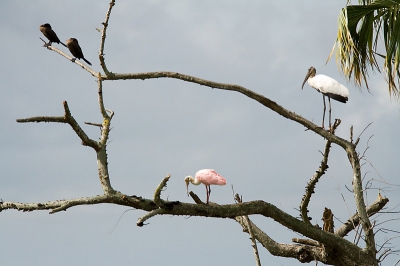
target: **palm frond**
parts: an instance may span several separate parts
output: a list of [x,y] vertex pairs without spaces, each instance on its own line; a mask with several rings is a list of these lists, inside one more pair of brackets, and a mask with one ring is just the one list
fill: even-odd
[[[353,79],[358,86],[366,85],[368,91],[368,70],[376,70],[380,72],[380,68],[375,56],[377,55],[379,46],[384,46],[386,53],[383,67],[388,85],[389,95],[398,97],[400,93],[398,89],[398,85],[400,81],[399,71],[400,57],[400,0],[359,0],[360,5],[349,5],[341,10],[338,21],[338,27],[337,38],[328,59],[328,62],[336,49],[336,60],[340,69],[348,80]],[[383,41],[379,38],[383,34]],[[395,81],[397,79],[397,86]]]

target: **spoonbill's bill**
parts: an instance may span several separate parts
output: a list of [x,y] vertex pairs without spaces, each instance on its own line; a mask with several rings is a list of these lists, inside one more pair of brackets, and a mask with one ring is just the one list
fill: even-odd
[[75,59],[71,60],[74,62],[76,58],[80,59],[83,59],[87,64],[92,65],[89,61],[85,59],[81,48],[79,45],[78,40],[75,38],[71,38],[66,41],[66,44],[69,50],[74,57],[76,57]]
[[66,47],[68,47],[63,43],[61,42],[56,34],[52,29],[50,24],[49,23],[45,23],[45,24],[40,25],[39,29],[43,34],[49,41],[50,42],[44,45],[45,46],[50,46],[52,43],[53,42],[60,44],[60,43]]
[[185,182],[186,182],[188,197],[189,195],[188,190],[189,182],[195,185],[199,185],[201,183],[205,185],[207,195],[206,204],[208,204],[211,191],[210,185],[221,185],[221,186],[226,184],[226,179],[217,173],[215,170],[211,169],[202,169],[197,172],[194,179],[192,176],[186,176],[185,178]]
[[331,104],[330,100],[331,98],[340,102],[345,103],[348,101],[349,91],[345,86],[339,83],[335,80],[327,76],[319,74],[320,75],[316,75],[316,70],[314,67],[310,67],[304,80],[302,86],[302,90],[305,83],[308,79],[308,84],[319,92],[322,93],[323,97],[324,108],[322,124],[322,128],[324,128],[324,122],[326,107],[325,100],[325,96],[329,97],[328,98],[329,104],[329,127],[331,127]]

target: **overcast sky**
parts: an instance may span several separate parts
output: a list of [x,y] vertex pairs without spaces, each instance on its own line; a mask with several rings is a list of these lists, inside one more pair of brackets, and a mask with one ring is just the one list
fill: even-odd
[[[322,95],[307,85],[301,91],[301,85],[310,65],[346,85],[350,91],[349,103],[332,102],[333,117],[343,120],[336,134],[349,140],[349,128],[353,124],[356,137],[371,123],[363,134],[358,149],[361,154],[368,146],[362,170],[366,181],[373,179],[367,198],[369,204],[376,199],[380,187],[382,194],[390,199],[386,210],[399,211],[400,194],[398,188],[387,184],[399,184],[400,112],[399,102],[388,96],[385,80],[379,73],[370,73],[370,92],[347,82],[338,70],[334,58],[324,65],[335,40],[339,11],[348,1],[293,1],[289,4],[276,1],[120,1],[113,9],[107,34],[105,53],[108,69],[113,72],[175,71],[214,81],[241,85],[265,96],[286,108],[320,125],[323,111]],[[110,177],[113,188],[127,194],[151,198],[155,188],[166,174],[172,175],[167,188],[161,195],[164,199],[192,202],[186,195],[184,177],[204,168],[213,168],[227,179],[227,187],[212,187],[211,201],[221,204],[233,203],[231,185],[246,201],[263,199],[295,217],[307,183],[320,164],[324,139],[294,122],[286,119],[239,93],[219,90],[171,79],[104,82],[105,107],[114,111],[108,151]],[[92,148],[85,147],[67,124],[17,124],[15,119],[36,116],[63,116],[62,101],[67,100],[72,114],[91,138],[98,140],[99,128],[83,125],[85,121],[99,123],[102,119],[98,109],[96,81],[90,74],[60,55],[42,47],[40,24],[50,23],[62,42],[73,36],[78,39],[86,59],[92,62],[94,71],[101,71],[98,57],[100,34],[94,29],[101,26],[108,8],[109,1],[3,1],[0,10],[1,23],[0,106],[2,121],[0,136],[0,157],[2,167],[0,197],[3,201],[42,202],[102,194],[97,174],[96,155]],[[163,216],[152,217],[146,227],[136,227],[136,220],[146,213],[138,210],[126,212],[117,225],[118,218],[129,208],[111,205],[73,207],[65,212],[49,215],[47,211],[27,213],[10,210],[0,212],[1,265],[254,265],[254,260],[249,238],[233,220]],[[333,144],[327,173],[319,182],[310,204],[310,216],[320,224],[324,206],[333,210],[336,228],[355,212],[354,198],[347,188],[351,188],[352,172],[345,152]],[[299,236],[268,218],[251,216],[260,228],[280,243],[291,243],[291,239]],[[261,262],[266,265],[298,265],[297,260],[274,257],[260,246]],[[192,190],[205,201],[205,186],[190,186]],[[380,226],[400,232],[399,222],[393,221]],[[398,218],[398,213],[378,216],[378,222]],[[395,235],[379,232],[378,244]],[[388,257],[387,265],[393,265],[400,257]],[[400,240],[392,240],[394,249],[399,249]],[[68,53],[64,46],[53,45]]]

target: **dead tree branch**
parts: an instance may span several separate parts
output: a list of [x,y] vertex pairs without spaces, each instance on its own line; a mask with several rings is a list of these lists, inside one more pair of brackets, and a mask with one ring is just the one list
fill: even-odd
[[[315,193],[315,188],[316,184],[328,168],[328,159],[331,146],[331,141],[327,140],[326,142],[322,160],[320,166],[312,177],[310,181],[308,183],[306,187],[306,192],[302,199],[301,203],[300,204],[300,213],[303,221],[308,224],[311,225],[311,223],[308,214],[308,207],[312,194]],[[333,135],[336,129],[340,124],[340,120],[336,119],[332,127],[332,133]]]
[[[252,247],[254,251],[254,254],[257,266],[261,266],[261,262],[259,256],[258,247],[257,249],[257,244],[253,231],[252,227],[250,222],[251,222],[248,216],[243,216],[242,219],[238,219],[240,220],[244,219],[246,225],[243,227],[243,231],[248,233],[250,237],[252,243]],[[239,204],[243,203],[242,202],[242,197],[238,197],[240,196],[237,194],[235,196],[235,201]]]
[[109,6],[108,10],[106,14],[105,21],[102,23],[103,27],[100,31],[101,33],[101,39],[99,52],[99,56],[100,64],[106,76],[111,76],[114,74],[110,72],[109,72],[106,66],[105,59],[104,49],[106,37],[106,32],[112,9],[115,4],[115,0],[111,0]]
[[43,122],[51,122],[64,123],[69,124],[78,136],[82,141],[82,145],[91,147],[95,150],[97,151],[101,148],[100,147],[97,142],[89,138],[76,121],[71,114],[68,105],[66,101],[63,102],[64,112],[64,116],[56,117],[42,116],[20,119],[15,120],[19,123],[38,122],[36,123]]
[[91,74],[92,76],[96,77],[100,74],[99,73],[93,70],[89,67],[85,65],[78,60],[72,60],[75,59],[57,48],[53,46],[46,46],[46,48],[59,54],[66,58],[70,61],[78,65]]
[[[349,232],[355,229],[360,223],[360,218],[356,212],[346,223],[345,223],[339,228],[335,231],[335,234],[341,237],[342,237],[346,236]],[[390,199],[381,197],[377,196],[379,197],[366,209],[368,217],[369,216],[370,217],[378,212],[383,209],[383,207],[390,201],[388,200]]]

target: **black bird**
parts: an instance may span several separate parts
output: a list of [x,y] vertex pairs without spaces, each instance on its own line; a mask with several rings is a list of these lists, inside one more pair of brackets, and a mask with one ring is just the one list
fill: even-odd
[[48,46],[52,44],[52,42],[54,42],[60,44],[60,43],[66,47],[68,47],[63,43],[61,42],[56,34],[52,29],[50,24],[49,23],[45,23],[47,24],[40,25],[39,29],[43,34],[49,41],[50,42],[46,44],[43,46]]
[[83,59],[87,64],[92,65],[89,61],[85,59],[83,54],[82,51],[81,47],[79,45],[78,40],[74,38],[71,38],[66,41],[66,43],[68,48],[71,53],[75,58],[73,59],[73,63],[74,62],[76,58],[81,59]]

